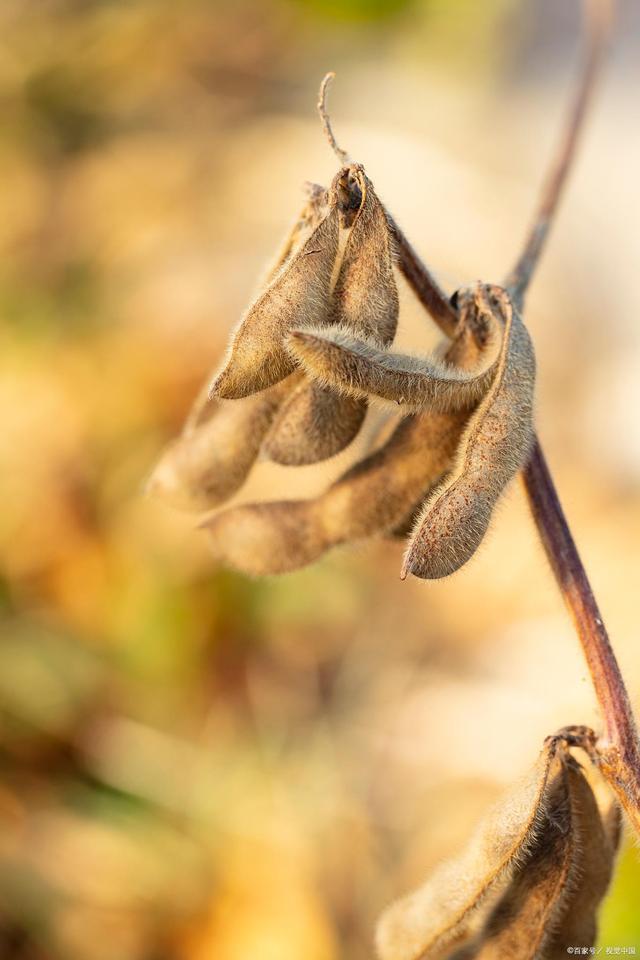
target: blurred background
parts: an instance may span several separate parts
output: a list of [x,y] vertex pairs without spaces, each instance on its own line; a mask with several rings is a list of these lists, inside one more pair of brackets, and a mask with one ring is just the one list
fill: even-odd
[[[314,113],[319,80],[329,68],[338,72],[330,103],[338,140],[365,166],[378,191],[447,289],[478,279],[499,281],[515,257],[560,125],[577,62],[579,3],[547,0],[85,0],[2,0],[0,7],[0,341],[3,360],[0,378],[0,956],[32,960],[359,960],[372,955],[372,930],[380,910],[462,843],[497,792],[532,763],[545,735],[567,723],[599,723],[586,670],[516,482],[477,558],[447,582],[398,581],[402,545],[382,541],[334,552],[306,572],[261,582],[214,568],[194,519],[143,496],[144,481],[165,443],[175,435],[301,201],[303,180],[327,183],[337,168]],[[575,171],[529,300],[528,319],[539,354],[538,426],[635,703],[640,708],[638,623],[640,508],[640,244],[639,7],[621,1],[615,41]],[[600,944],[640,947],[639,856],[627,841],[603,916]],[[306,495],[323,488],[354,456],[348,451],[324,467],[296,470],[258,465],[242,497]],[[400,345],[424,350],[435,342],[433,329],[403,286]]]

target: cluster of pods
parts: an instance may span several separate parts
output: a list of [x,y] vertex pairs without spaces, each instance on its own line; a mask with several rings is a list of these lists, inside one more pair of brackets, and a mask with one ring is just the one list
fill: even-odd
[[[360,163],[345,163],[328,189],[308,184],[308,198],[260,292],[235,331],[226,359],[206,393],[197,401],[180,437],[165,451],[151,478],[150,489],[175,505],[207,514],[203,523],[218,561],[255,576],[284,573],[309,565],[333,546],[378,535],[407,537],[403,573],[433,580],[453,573],[472,556],[482,541],[498,498],[525,461],[531,445],[535,360],[531,341],[508,291],[485,283],[456,292],[451,300],[458,318],[441,347],[429,358],[393,352],[399,312],[394,235],[385,209]],[[317,497],[220,507],[240,489],[259,456],[289,467],[318,463],[344,450],[359,433],[371,402],[390,405],[398,419],[393,431]]]

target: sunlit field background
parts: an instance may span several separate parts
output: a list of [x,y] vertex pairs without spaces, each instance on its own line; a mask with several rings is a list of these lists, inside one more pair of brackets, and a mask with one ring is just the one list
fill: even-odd
[[[531,764],[545,736],[567,723],[599,723],[586,668],[515,482],[479,555],[449,582],[399,581],[402,545],[381,540],[341,550],[302,573],[260,582],[215,568],[195,519],[144,496],[144,483],[164,444],[176,433],[300,203],[305,179],[327,183],[337,168],[314,112],[319,80],[329,68],[338,72],[330,102],[338,139],[365,166],[380,195],[448,290],[477,279],[500,281],[516,256],[560,124],[577,62],[578,0],[298,0],[3,0],[0,4],[0,599],[2,606],[0,657],[0,956],[28,960],[361,960],[372,955],[372,930],[380,910],[462,843],[497,792]],[[529,300],[528,319],[539,354],[538,425],[636,706],[640,710],[640,426],[640,125],[640,9],[630,0],[621,4],[614,46],[569,190]],[[640,949],[639,852],[628,841],[603,919],[600,944]],[[317,492],[354,458],[348,451],[322,467],[296,470],[259,464],[241,496],[276,498]],[[424,351],[435,343],[433,328],[403,285],[399,344]]]

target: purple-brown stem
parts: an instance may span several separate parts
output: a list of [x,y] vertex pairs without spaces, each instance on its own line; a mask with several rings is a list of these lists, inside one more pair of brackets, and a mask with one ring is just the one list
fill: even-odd
[[[635,828],[640,834],[640,748],[628,694],[594,595],[565,516],[539,441],[536,436],[529,462],[522,472],[532,514],[558,585],[571,614],[587,662],[604,723],[604,736],[591,747],[586,741],[584,745],[608,782]],[[453,308],[404,236],[399,247],[399,265],[417,297],[431,313],[433,301],[442,315]]]
[[595,744],[593,756],[637,830],[640,830],[640,749],[631,706],[622,675],[590,584],[568,524],[540,444],[536,437],[529,461],[523,472],[523,480],[531,508],[544,548],[566,604],[572,616],[596,693],[604,723],[604,734]]
[[[536,436],[529,463],[522,472],[532,514],[562,595],[571,613],[589,669],[604,724],[604,735],[595,743],[586,739],[583,744],[601,770],[636,829],[640,833],[640,747],[628,694],[596,601],[565,516],[539,441]],[[605,0],[589,6],[589,43],[584,73],[569,118],[568,128],[546,183],[536,219],[526,241],[524,251],[507,281],[516,302],[521,302],[537,263],[570,166],[604,44],[609,6]],[[387,214],[396,241],[400,268],[417,297],[447,334],[452,335],[457,325],[457,312],[393,219]]]
[[609,742],[628,741],[633,729],[628,720],[630,707],[619,668],[591,587],[581,561],[540,444],[536,437],[529,462],[523,472],[525,488],[535,515],[541,519],[538,525],[544,548],[580,635],[590,639],[584,643],[584,653],[595,685],[602,688],[601,704],[605,730],[604,736]]
[[[640,834],[640,746],[628,694],[596,601],[565,516],[539,441],[536,436],[530,459],[523,471],[523,478],[532,514],[562,595],[570,611],[587,662],[604,723],[604,735],[599,739],[584,735],[581,744],[599,767],[636,829]],[[545,181],[536,213],[522,251],[504,284],[520,309],[536,268],[569,172],[608,38],[614,0],[584,0],[586,48],[583,67],[561,140]],[[446,334],[454,335],[458,322],[458,313],[387,210],[388,223],[396,241],[399,267],[419,300]],[[321,91],[319,108],[331,142],[339,156],[346,155],[335,143],[326,112],[326,78]]]
[[438,325],[447,336],[453,337],[458,325],[458,315],[448,298],[406,237],[390,213],[385,210],[390,229],[395,242],[398,258],[398,266],[417,297]]
[[538,207],[521,252],[504,285],[510,292],[517,306],[521,310],[528,285],[536,268],[556,211],[560,197],[574,158],[579,137],[603,59],[611,24],[613,0],[583,0],[585,44],[584,58],[577,85],[557,149],[554,155],[541,191]]
[[[631,706],[625,685],[589,581],[568,525],[539,441],[536,436],[530,459],[523,471],[523,479],[533,517],[563,597],[571,613],[590,673],[604,722],[604,736],[591,745],[590,754],[601,770],[636,829],[640,833],[640,746]],[[545,181],[534,220],[519,258],[505,283],[518,307],[522,306],[525,294],[538,262],[573,161],[580,133],[606,48],[612,17],[613,0],[583,0],[586,44],[584,63],[562,136]]]

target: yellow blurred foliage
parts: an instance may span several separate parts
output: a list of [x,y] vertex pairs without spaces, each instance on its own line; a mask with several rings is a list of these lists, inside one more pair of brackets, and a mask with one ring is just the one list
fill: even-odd
[[[0,140],[0,504],[0,759],[0,956],[31,960],[241,960],[369,958],[374,924],[382,908],[463,842],[500,787],[529,765],[544,736],[565,723],[598,723],[586,670],[515,484],[480,555],[451,580],[433,585],[398,580],[402,545],[380,541],[337,552],[302,573],[261,583],[215,569],[193,520],[144,497],[146,475],[206,379],[300,201],[303,180],[329,181],[335,166],[313,113],[318,81],[327,69],[337,69],[331,105],[339,138],[366,167],[379,193],[448,289],[477,277],[496,281],[511,265],[559,119],[576,25],[562,5],[506,2],[301,2],[6,0],[0,6],[0,89],[4,122]],[[635,702],[640,691],[636,586],[640,496],[638,231],[640,136],[633,123],[639,64],[633,4],[621,3],[622,37],[529,308],[540,360],[539,425]],[[324,466],[296,471],[260,463],[241,497],[304,495],[320,489],[355,457],[351,449]],[[605,912],[601,943],[640,946],[637,853],[630,850]],[[402,287],[400,344],[424,349],[433,343],[419,308]]]

